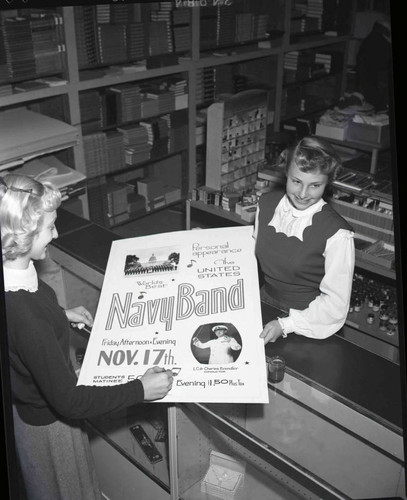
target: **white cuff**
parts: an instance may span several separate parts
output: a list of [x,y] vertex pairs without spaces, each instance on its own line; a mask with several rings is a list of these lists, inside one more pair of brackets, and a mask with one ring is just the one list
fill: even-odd
[[286,338],[288,334],[293,332],[294,330],[292,319],[289,317],[286,317],[282,318],[277,318],[283,332],[282,337]]

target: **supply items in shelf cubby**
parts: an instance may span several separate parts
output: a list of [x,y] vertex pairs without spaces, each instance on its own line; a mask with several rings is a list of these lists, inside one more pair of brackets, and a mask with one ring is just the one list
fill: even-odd
[[296,81],[302,81],[312,79],[320,78],[330,74],[339,74],[342,70],[343,66],[344,48],[343,44],[335,44],[327,47],[323,47],[315,49],[296,50],[285,53],[284,58],[284,78],[286,85]]
[[253,90],[240,93],[220,102],[216,102],[208,108],[207,132],[206,169],[206,186],[223,191],[226,187],[243,192],[254,185],[257,175],[257,171],[265,156],[265,146],[267,111],[267,92],[260,90]]
[[117,182],[113,180],[109,180],[106,187],[107,189],[106,193],[107,197],[107,206],[108,210],[107,215],[110,227],[118,224],[123,223],[129,220],[130,216],[128,208],[128,197],[133,190],[131,186],[128,184]]
[[[345,170],[333,184],[335,186],[333,195],[330,202],[334,209],[344,217],[352,226],[357,236],[365,240],[360,243],[359,253],[359,257],[365,260],[370,260],[390,268],[394,257],[394,228],[392,203],[376,195],[372,189],[375,183],[371,175]],[[381,241],[387,250],[382,249],[381,255],[374,256],[373,247],[369,251],[368,248],[376,241]],[[384,258],[384,254],[388,254],[388,258]],[[389,256],[393,252],[393,259]]]
[[291,19],[291,36],[290,40],[292,44],[301,36],[320,34],[325,34],[331,36],[337,36],[349,32],[350,20],[350,15],[352,8],[351,0],[296,0],[292,2]]
[[114,85],[98,91],[94,90],[80,93],[80,104],[83,132],[92,132],[103,127],[111,127],[132,122],[162,114],[186,109],[188,105],[187,83],[185,77],[172,76],[165,79],[155,80],[145,84],[126,83],[118,85]]
[[40,181],[45,181],[50,182],[60,190],[63,201],[73,197],[85,194],[86,190],[86,179],[85,175],[69,167],[53,155],[46,155],[26,162],[22,167],[17,167],[12,173],[28,175]]
[[251,43],[266,39],[268,31],[272,28],[270,11],[272,2],[267,5],[267,12],[248,12],[233,3],[226,5],[211,5],[209,3],[205,6],[201,6],[200,29],[200,46],[201,50],[207,50],[235,45]]
[[185,9],[175,9],[174,2],[146,2],[123,5],[98,5],[89,7],[83,6],[75,7],[76,38],[78,49],[78,61],[80,70],[87,69],[101,65],[122,64],[145,60],[147,67],[158,67],[162,65],[175,64],[175,59],[167,57],[175,52],[190,52],[191,46],[190,11],[186,16]]
[[396,288],[374,279],[369,278],[359,273],[355,273],[353,280],[349,314],[348,319],[353,322],[360,321],[361,317],[365,317],[366,323],[386,335],[392,337],[398,334],[398,316],[397,295]]
[[243,486],[246,467],[245,463],[237,460],[233,457],[224,454],[212,449],[210,456],[209,466],[201,483],[201,492],[211,495],[215,497],[230,500],[236,497],[239,493],[239,489]]
[[379,147],[385,146],[389,141],[389,117],[387,113],[376,113],[373,106],[365,101],[364,97],[359,93],[354,93],[350,94],[346,94],[339,100],[338,105],[333,108],[326,111],[320,118],[316,128],[316,134],[325,137],[343,141],[347,140],[355,143],[368,144]]
[[0,81],[15,80],[31,80],[36,77],[61,73],[64,67],[65,47],[63,24],[63,18],[61,14],[51,11],[45,12],[32,12],[26,15],[22,14],[16,14],[14,10],[0,15]]

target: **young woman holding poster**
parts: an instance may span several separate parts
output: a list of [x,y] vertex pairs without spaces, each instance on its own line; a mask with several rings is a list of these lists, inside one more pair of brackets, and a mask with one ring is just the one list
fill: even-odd
[[158,367],[150,368],[141,378],[122,385],[102,387],[76,386],[77,379],[69,357],[70,322],[82,322],[91,327],[93,320],[89,312],[81,306],[65,311],[58,305],[54,291],[37,276],[33,261],[45,259],[48,244],[58,235],[55,225],[56,210],[60,204],[61,194],[51,184],[38,182],[27,176],[9,174],[0,179],[0,217],[10,369],[16,449],[29,500],[60,499],[90,500],[101,498],[87,437],[83,429],[83,419],[121,409],[134,404],[164,397],[172,387],[172,372]]
[[285,317],[279,318],[266,324],[260,336],[267,342],[274,342],[280,337],[294,332],[312,338],[323,339],[337,332],[344,324],[349,307],[354,266],[354,245],[352,228],[323,198],[326,188],[335,178],[340,165],[340,159],[330,144],[316,137],[305,137],[282,154],[287,176],[285,191],[272,191],[260,197],[255,227],[256,253],[265,281],[261,293],[262,300],[288,313]]

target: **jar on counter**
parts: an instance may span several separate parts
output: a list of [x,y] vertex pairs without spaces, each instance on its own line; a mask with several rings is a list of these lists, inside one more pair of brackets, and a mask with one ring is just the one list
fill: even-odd
[[366,319],[367,323],[370,324],[374,324],[375,320],[375,316],[374,313],[368,313]]
[[387,310],[382,310],[380,313],[379,318],[380,322],[379,323],[379,328],[382,330],[386,331],[388,328],[389,320],[389,316],[387,312]]
[[374,298],[373,302],[373,306],[372,308],[374,312],[378,312],[380,309],[380,300],[376,298]]
[[396,327],[398,323],[398,319],[396,315],[389,315],[389,324],[395,327]]

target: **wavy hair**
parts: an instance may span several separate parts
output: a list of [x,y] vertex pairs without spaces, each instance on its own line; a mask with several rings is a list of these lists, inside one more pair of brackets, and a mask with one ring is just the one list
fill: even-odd
[[40,182],[28,176],[17,174],[8,174],[0,178],[0,219],[2,252],[3,260],[12,260],[25,255],[30,251],[34,238],[41,229],[45,213],[55,211],[61,203],[61,192],[49,182]]
[[341,161],[339,156],[333,147],[329,142],[319,138],[308,136],[303,138],[295,144],[282,152],[279,159],[279,165],[285,167],[286,172],[293,161],[299,168],[302,172],[316,172],[328,175],[328,182],[331,183],[337,176],[341,168]]

